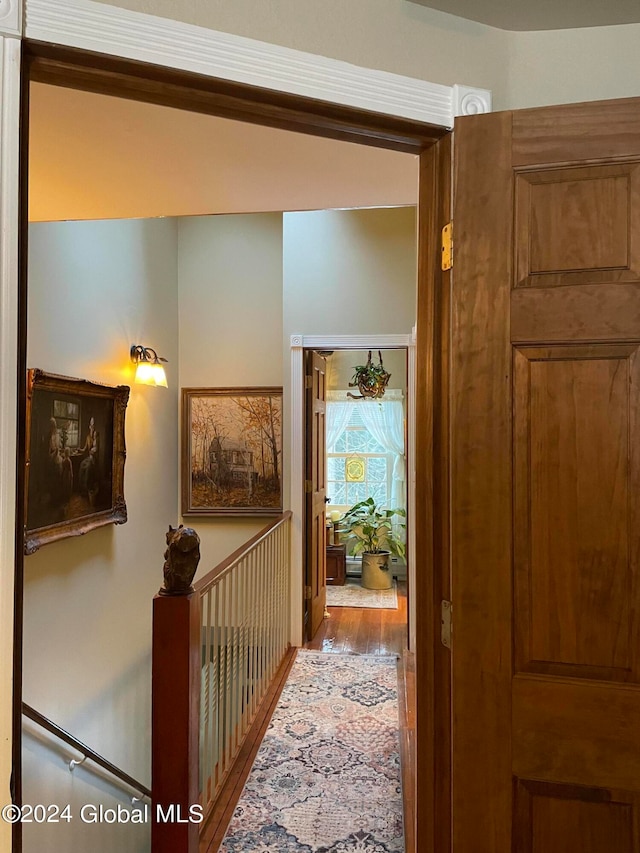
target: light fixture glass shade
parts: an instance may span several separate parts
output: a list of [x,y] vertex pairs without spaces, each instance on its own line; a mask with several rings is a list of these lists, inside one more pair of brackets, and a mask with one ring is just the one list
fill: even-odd
[[135,383],[156,386],[168,387],[167,380],[163,364],[146,361],[140,361],[137,365],[135,377]]

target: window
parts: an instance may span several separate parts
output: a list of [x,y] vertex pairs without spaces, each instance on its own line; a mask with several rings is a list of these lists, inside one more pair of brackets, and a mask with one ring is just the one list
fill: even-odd
[[[393,466],[393,455],[386,452],[364,425],[358,406],[354,404],[346,427],[335,442],[332,452],[327,452],[327,494],[332,505],[350,506],[369,497],[384,506],[389,506],[391,493],[391,477]],[[361,464],[351,464],[356,461]]]
[[60,433],[61,440],[63,448],[67,447],[71,449],[76,449],[79,445],[80,432],[79,427],[79,403],[56,399],[53,400],[53,415]]

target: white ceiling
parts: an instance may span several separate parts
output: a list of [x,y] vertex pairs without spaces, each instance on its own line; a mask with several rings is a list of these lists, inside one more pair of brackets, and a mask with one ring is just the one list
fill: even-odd
[[505,30],[526,31],[602,26],[640,22],[640,0],[407,0],[415,3]]
[[418,159],[412,155],[262,127],[148,104],[34,83],[31,88],[29,175],[29,217],[31,221],[126,218],[406,205],[417,204]]

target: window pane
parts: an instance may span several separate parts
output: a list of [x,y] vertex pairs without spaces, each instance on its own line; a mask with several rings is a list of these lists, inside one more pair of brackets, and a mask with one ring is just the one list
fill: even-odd
[[366,483],[347,483],[347,503],[351,505],[366,499],[368,490]]
[[327,461],[328,469],[328,480],[345,480],[345,458],[328,457]]
[[369,480],[378,482],[387,480],[387,459],[379,457],[368,458],[367,475]]
[[346,429],[347,443],[347,451],[357,451],[361,452],[365,451],[368,438],[368,433],[361,429]]
[[386,507],[388,506],[387,484],[385,483],[372,483],[369,487],[369,496],[373,498],[376,503]]
[[345,430],[336,441],[334,446],[335,452],[340,453],[346,452],[346,436],[347,434]]
[[346,496],[346,488],[344,483],[328,482],[327,496],[330,498],[330,502],[335,505],[344,505],[348,503]]
[[365,452],[374,453],[384,453],[385,450],[375,439],[367,430],[365,433],[366,437],[365,446],[364,448]]

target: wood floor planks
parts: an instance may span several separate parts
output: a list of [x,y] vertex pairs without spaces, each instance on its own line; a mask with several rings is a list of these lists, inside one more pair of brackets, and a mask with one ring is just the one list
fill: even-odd
[[342,607],[329,607],[330,617],[324,620],[313,640],[305,645],[309,649],[340,653],[369,654],[402,654],[407,645],[407,607],[406,582],[398,582],[398,610],[392,610]]
[[[391,610],[339,607],[329,607],[330,616],[324,619],[317,634],[305,647],[310,649],[333,653],[398,655],[400,735],[400,743],[405,821],[405,853],[415,853],[415,667],[412,654],[407,651],[407,600],[406,583],[398,582],[398,610]],[[200,853],[217,853],[253,762],[293,662],[293,655],[283,665],[266,701],[243,746],[236,765],[222,791],[209,821],[201,836]]]

